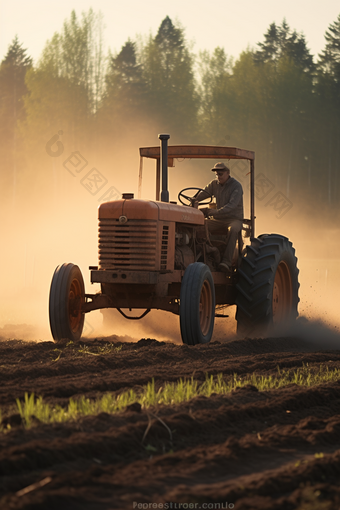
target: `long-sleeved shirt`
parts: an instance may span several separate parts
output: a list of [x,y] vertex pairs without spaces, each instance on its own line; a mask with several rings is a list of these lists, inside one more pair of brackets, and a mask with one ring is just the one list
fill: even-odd
[[243,191],[242,186],[236,179],[229,177],[227,181],[222,185],[215,179],[210,182],[204,189],[204,190],[197,195],[196,199],[200,201],[209,196],[214,196],[216,199],[216,211],[214,211],[214,218],[221,220],[226,219],[237,219],[242,220],[244,216],[243,203]]

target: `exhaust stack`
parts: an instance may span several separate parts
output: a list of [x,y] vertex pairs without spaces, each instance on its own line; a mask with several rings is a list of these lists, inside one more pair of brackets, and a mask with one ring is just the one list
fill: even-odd
[[162,177],[162,181],[161,202],[169,202],[168,179],[168,140],[171,136],[168,134],[159,134],[159,138],[161,141],[161,163]]

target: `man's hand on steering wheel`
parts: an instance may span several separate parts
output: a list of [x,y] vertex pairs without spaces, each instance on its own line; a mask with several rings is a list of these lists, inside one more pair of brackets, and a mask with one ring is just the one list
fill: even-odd
[[188,199],[190,202],[189,206],[196,208],[198,208],[199,203],[195,197],[188,197]]
[[212,209],[208,207],[204,208],[201,208],[200,211],[203,212],[203,213],[205,217],[206,218],[210,216],[214,217],[214,214],[216,210],[214,209]]

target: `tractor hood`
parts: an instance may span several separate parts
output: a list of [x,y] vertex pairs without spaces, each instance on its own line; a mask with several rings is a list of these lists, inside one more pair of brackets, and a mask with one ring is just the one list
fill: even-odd
[[202,212],[197,209],[169,203],[134,199],[124,199],[116,201],[103,203],[98,207],[98,215],[99,219],[117,219],[121,216],[125,216],[129,219],[148,219],[159,220],[198,225],[204,225],[204,216]]

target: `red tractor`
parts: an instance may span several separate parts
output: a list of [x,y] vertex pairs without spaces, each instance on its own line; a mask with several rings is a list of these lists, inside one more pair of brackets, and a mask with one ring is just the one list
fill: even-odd
[[[139,180],[141,186],[143,157],[156,160],[156,200],[134,199],[132,194],[123,194],[122,199],[99,205],[99,265],[91,268],[91,282],[101,283],[101,293],[85,294],[83,276],[78,266],[67,262],[57,267],[52,278],[49,301],[49,314],[51,331],[55,342],[64,339],[77,340],[81,337],[85,314],[97,309],[115,308],[127,319],[141,319],[153,309],[164,310],[179,315],[182,341],[190,345],[209,342],[213,334],[215,317],[226,316],[218,313],[221,308],[237,304],[236,316],[238,332],[243,335],[264,334],[274,325],[296,319],[298,302],[298,271],[294,248],[287,238],[278,234],[262,234],[255,238],[254,191],[254,152],[233,147],[188,145],[167,146],[169,135],[159,135],[161,146],[140,148],[141,162]],[[175,158],[206,158],[220,161],[244,159],[250,166],[250,218],[243,220],[243,228],[239,235],[231,270],[226,273],[218,272],[218,263],[226,245],[226,231],[217,236],[211,236],[205,226],[204,214],[198,209],[191,206],[192,197],[188,195],[190,188],[182,190],[178,196],[181,206],[169,201],[168,182],[168,167],[172,167]],[[143,310],[139,317],[131,317],[126,312],[133,309]],[[201,190],[192,188],[197,193]]]

